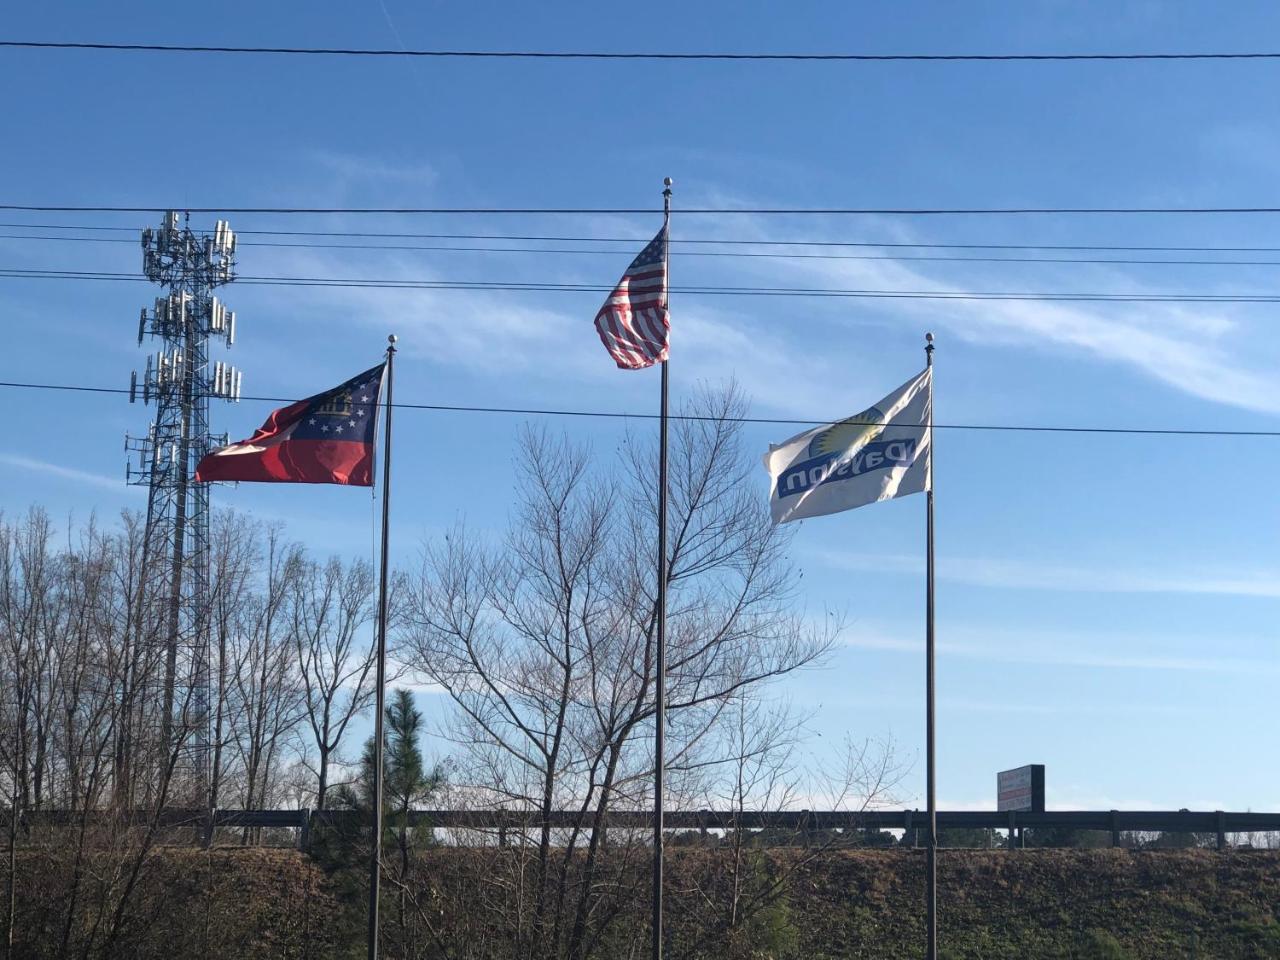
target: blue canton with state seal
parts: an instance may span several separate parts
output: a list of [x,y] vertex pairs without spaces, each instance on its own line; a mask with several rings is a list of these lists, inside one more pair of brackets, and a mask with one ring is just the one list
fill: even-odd
[[775,524],[822,515],[926,490],[930,482],[931,369],[926,370],[875,405],[854,416],[811,430],[771,447],[763,462],[772,479],[771,510]]

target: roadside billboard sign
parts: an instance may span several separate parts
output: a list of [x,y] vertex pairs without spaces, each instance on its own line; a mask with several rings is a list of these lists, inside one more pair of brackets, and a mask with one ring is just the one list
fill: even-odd
[[1043,812],[1045,809],[1044,764],[1033,764],[997,773],[997,811],[1022,811]]

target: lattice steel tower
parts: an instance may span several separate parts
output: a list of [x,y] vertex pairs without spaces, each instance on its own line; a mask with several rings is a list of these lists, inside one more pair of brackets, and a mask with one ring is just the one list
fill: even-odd
[[233,279],[236,238],[225,221],[218,221],[212,234],[193,232],[186,217],[170,210],[159,230],[145,229],[142,235],[143,269],[148,279],[166,289],[151,311],[142,309],[138,330],[139,345],[147,335],[159,342],[141,377],[133,373],[129,399],[155,405],[155,416],[145,437],[128,437],[125,448],[138,456],[127,468],[127,482],[149,488],[138,607],[140,659],[135,698],[146,717],[140,724],[159,727],[160,743],[166,751],[182,742],[194,800],[208,794],[210,728],[210,517],[208,485],[192,483],[196,463],[213,447],[226,443],[225,437],[210,434],[210,399],[239,400],[241,373],[220,361],[210,367],[209,345],[216,337],[230,347],[235,338],[235,316],[212,292]]

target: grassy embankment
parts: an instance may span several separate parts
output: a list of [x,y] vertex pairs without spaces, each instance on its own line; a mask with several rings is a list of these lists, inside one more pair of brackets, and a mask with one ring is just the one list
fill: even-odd
[[[1012,852],[947,850],[941,855],[941,930],[946,958],[1060,958],[1136,960],[1280,958],[1280,851],[1156,851],[1040,849]],[[148,865],[121,931],[118,956],[201,960],[292,958],[346,960],[362,948],[364,905],[354,876],[327,876],[314,862],[293,851],[227,848],[207,852],[165,849]],[[714,944],[705,925],[715,917],[715,908],[672,905],[673,956],[688,955],[696,943],[699,955],[816,960],[853,957],[892,960],[921,957],[923,852],[896,850],[832,852],[794,872],[781,899],[756,915],[730,942]],[[34,959],[57,956],[66,916],[68,871],[48,856],[20,857],[18,955]],[[78,945],[111,917],[97,912],[105,878],[92,864],[82,886],[70,943]],[[674,850],[670,856],[669,881],[673,901],[695,875],[705,875],[708,851]],[[782,869],[796,853],[780,850],[759,854],[756,880]],[[432,876],[430,858],[475,857],[477,852],[438,847],[427,853],[422,876]],[[648,905],[636,903],[635,915],[619,922],[642,926]]]

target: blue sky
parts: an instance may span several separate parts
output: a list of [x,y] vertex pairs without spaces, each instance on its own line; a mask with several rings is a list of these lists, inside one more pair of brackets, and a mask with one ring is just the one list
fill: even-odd
[[[889,64],[560,63],[188,57],[0,51],[0,194],[10,203],[226,206],[482,206],[655,207],[652,217],[233,218],[234,228],[636,236],[610,256],[241,247],[240,273],[611,283],[659,223],[661,177],[676,178],[673,235],[846,241],[1280,247],[1276,216],[682,217],[692,207],[1275,206],[1280,133],[1275,63]],[[942,807],[991,807],[997,769],[1045,762],[1051,806],[1280,810],[1280,771],[1269,761],[1280,677],[1277,439],[944,431],[937,436],[939,792]],[[761,417],[837,418],[860,410],[918,371],[924,330],[937,333],[936,408],[938,422],[1280,430],[1280,354],[1271,305],[1067,303],[697,297],[674,295],[672,376],[676,400],[701,382],[737,377]],[[213,11],[170,4],[35,4],[7,11],[3,33],[11,38],[414,48],[1007,52],[1257,49],[1280,28],[1275,5],[1138,3],[844,4],[452,4],[388,0],[360,5],[228,2]],[[240,319],[233,354],[249,394],[301,397],[375,363],[387,331],[402,337],[396,396],[412,402],[652,411],[657,376],[614,371],[590,328],[599,293],[333,290],[234,285],[225,294]],[[915,497],[801,525],[793,546],[807,609],[847,609],[851,627],[827,666],[789,682],[789,695],[815,708],[815,750],[845,734],[894,737],[914,767],[904,799],[923,805],[923,499]],[[672,283],[930,290],[1275,293],[1275,267],[696,258],[674,248]],[[0,456],[0,509],[110,515],[145,499],[123,485],[123,433],[145,429],[146,411],[121,399],[3,389],[10,438]],[[123,386],[145,355],[134,343],[137,312],[155,293],[144,284],[0,279],[0,379]],[[458,520],[496,531],[506,521],[518,417],[407,412],[397,420],[397,555]],[[375,504],[359,490],[246,487],[218,492],[217,502],[279,519],[317,551],[369,552]],[[136,244],[0,240],[0,266],[137,271]],[[4,214],[4,222],[146,226],[154,217]],[[574,419],[555,423],[607,453],[628,424]],[[216,408],[216,427],[247,436],[270,404]],[[762,451],[795,430],[751,425],[746,437]]]

